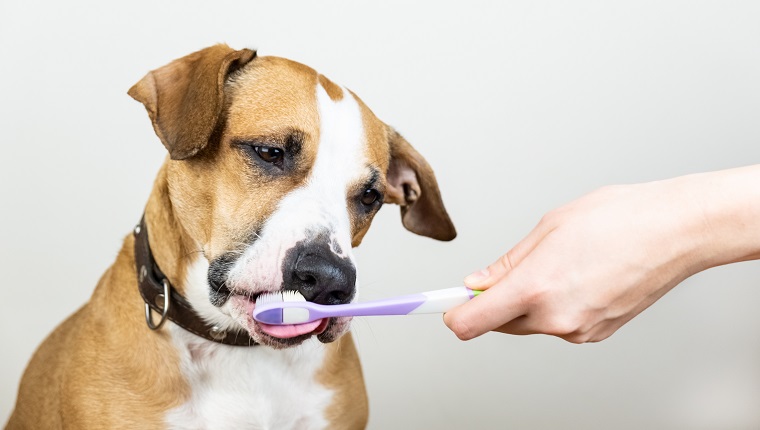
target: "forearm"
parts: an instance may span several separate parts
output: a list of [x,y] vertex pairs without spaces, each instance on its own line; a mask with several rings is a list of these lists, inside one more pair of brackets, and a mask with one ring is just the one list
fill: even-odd
[[673,185],[680,188],[685,195],[694,202],[696,227],[701,230],[694,251],[695,272],[724,264],[760,258],[760,165],[685,176],[673,179]]

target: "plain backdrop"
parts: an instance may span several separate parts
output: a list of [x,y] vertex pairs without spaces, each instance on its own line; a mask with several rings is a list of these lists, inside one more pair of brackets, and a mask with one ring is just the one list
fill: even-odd
[[[488,264],[523,238],[545,212],[605,184],[636,183],[760,162],[760,2],[591,2],[227,1],[4,1],[0,2],[0,197],[0,274],[0,423],[9,415],[22,371],[37,345],[60,322],[86,302],[102,272],[112,263],[123,238],[137,222],[165,152],[152,130],[144,108],[125,94],[145,73],[183,55],[218,42],[301,61],[356,92],[386,122],[395,126],[424,154],[437,173],[444,198],[460,236],[446,244],[414,235],[401,228],[397,207],[384,207],[357,253],[362,297],[368,299],[460,285],[462,277]],[[709,270],[687,280],[605,342],[578,346],[547,336],[514,337],[494,333],[462,343],[435,316],[363,318],[353,324],[370,396],[370,429],[642,429],[760,429],[760,262],[749,262]]]

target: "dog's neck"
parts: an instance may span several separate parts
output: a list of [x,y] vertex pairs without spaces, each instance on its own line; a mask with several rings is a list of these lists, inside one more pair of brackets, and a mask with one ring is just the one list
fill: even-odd
[[145,222],[148,227],[150,247],[157,265],[168,279],[177,292],[184,295],[185,276],[188,263],[196,253],[202,252],[187,235],[181,224],[176,218],[170,198],[167,177],[167,167],[166,162],[161,168],[158,174],[145,209]]

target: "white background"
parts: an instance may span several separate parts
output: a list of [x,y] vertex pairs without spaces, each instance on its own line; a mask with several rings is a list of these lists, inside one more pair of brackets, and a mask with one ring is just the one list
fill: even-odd
[[[307,64],[358,93],[380,118],[397,127],[425,155],[437,173],[445,201],[460,233],[453,243],[440,243],[403,231],[396,207],[383,208],[358,253],[363,299],[456,286],[466,274],[489,263],[523,237],[546,211],[605,184],[642,182],[691,173],[759,163],[760,152],[760,4],[756,2],[597,2],[219,1],[4,1],[0,2],[0,244],[0,424],[10,413],[21,372],[37,345],[61,321],[86,302],[98,278],[115,257],[121,241],[139,218],[164,152],[142,107],[125,94],[149,69],[216,42],[259,49],[259,54],[284,56]],[[602,344],[576,345],[544,336],[516,337],[492,333],[468,343],[459,342],[435,316],[364,318],[354,324],[370,397],[372,429],[524,429],[759,428],[760,417],[760,264],[751,261],[694,275]]]

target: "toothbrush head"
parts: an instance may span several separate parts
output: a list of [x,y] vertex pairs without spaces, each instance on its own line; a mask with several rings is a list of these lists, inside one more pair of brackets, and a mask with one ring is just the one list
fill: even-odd
[[[275,325],[292,324],[303,318],[291,314],[295,313],[300,313],[298,308],[293,308],[287,309],[283,307],[283,303],[302,302],[306,302],[306,299],[297,291],[288,290],[284,291],[269,293],[263,293],[256,298],[255,307],[252,316],[256,321],[266,324]],[[308,310],[303,309],[306,314],[306,319],[308,319]]]

